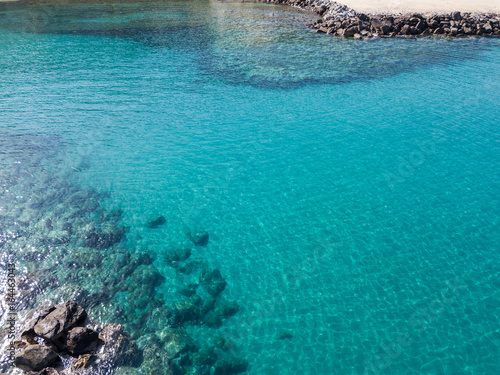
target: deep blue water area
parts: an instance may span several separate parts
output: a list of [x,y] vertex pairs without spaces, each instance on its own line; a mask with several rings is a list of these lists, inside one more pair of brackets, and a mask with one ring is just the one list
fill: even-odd
[[[142,346],[153,333],[167,343],[170,324],[188,334],[203,348],[226,341],[218,356],[248,360],[247,374],[500,374],[500,97],[500,41],[491,38],[342,40],[312,32],[304,25],[316,16],[287,7],[250,3],[223,3],[208,1],[130,1],[117,3],[84,2],[0,3],[0,251],[2,264],[14,260],[20,269],[21,309],[27,311],[46,302],[79,299],[98,322],[122,322]],[[172,323],[171,306],[194,301],[179,289],[198,283],[197,294],[205,305],[212,296],[217,270],[227,283],[212,312]],[[190,257],[172,266],[172,252],[190,248]],[[208,232],[208,244],[196,246],[195,233]],[[147,361],[136,373],[162,372]],[[215,313],[236,306],[239,311],[219,319]],[[161,216],[166,222],[154,228],[147,224]],[[208,272],[214,284],[204,284]]]

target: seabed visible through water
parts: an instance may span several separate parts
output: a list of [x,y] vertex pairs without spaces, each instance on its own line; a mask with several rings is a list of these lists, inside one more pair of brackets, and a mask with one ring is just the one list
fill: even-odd
[[[5,281],[7,263],[16,263],[19,315],[50,301],[78,300],[98,323],[122,322],[141,348],[152,348],[165,359],[172,337],[195,342],[184,370],[210,374],[210,360],[248,362],[247,374],[498,374],[500,369],[499,179],[500,155],[499,137],[500,47],[498,39],[445,39],[353,41],[315,34],[304,25],[313,16],[288,8],[261,4],[196,1],[151,1],[143,2],[0,3],[0,90],[0,257]],[[163,373],[165,367],[157,357],[148,357],[135,373]],[[208,232],[209,242],[196,244],[196,233]],[[161,225],[147,225],[161,216],[166,220]],[[8,371],[4,357],[0,371]]]

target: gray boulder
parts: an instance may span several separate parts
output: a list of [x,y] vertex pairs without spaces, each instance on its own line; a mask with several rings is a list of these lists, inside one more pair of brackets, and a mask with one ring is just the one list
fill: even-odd
[[384,35],[388,34],[392,29],[392,27],[386,24],[384,24],[380,29],[381,34]]
[[46,346],[35,344],[37,345],[29,345],[23,350],[15,356],[14,362],[16,366],[26,371],[40,371],[54,363],[59,360],[58,355],[52,350]]
[[360,31],[358,26],[350,26],[344,31],[343,36],[346,37],[354,37],[355,34],[359,33],[359,31]]
[[452,19],[456,21],[460,21],[462,19],[461,12],[457,11],[452,13]]
[[97,332],[89,328],[85,327],[75,327],[69,331],[66,340],[66,346],[68,350],[71,354],[76,355],[87,353],[94,351],[97,345],[98,340],[99,336]]
[[39,336],[52,341],[58,340],[61,336],[71,328],[84,319],[87,315],[84,309],[74,302],[72,301],[67,301],[66,303],[58,305],[55,309],[42,319],[38,321],[34,327],[34,332]]
[[48,306],[46,306],[42,308],[38,311],[34,312],[20,332],[20,336],[31,336],[35,334],[34,328],[37,323],[42,320],[53,311],[55,310],[56,306],[52,305]]

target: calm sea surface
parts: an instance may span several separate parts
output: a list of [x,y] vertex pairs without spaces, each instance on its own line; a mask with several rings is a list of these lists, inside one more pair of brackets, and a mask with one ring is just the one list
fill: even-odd
[[[26,281],[19,281],[21,311],[86,294],[89,314],[101,322],[120,321],[139,343],[147,335],[162,333],[166,322],[155,318],[173,301],[185,299],[176,288],[193,280],[169,265],[165,255],[173,249],[191,247],[193,259],[219,271],[227,283],[221,299],[238,302],[239,311],[216,329],[200,320],[185,323],[182,328],[204,348],[221,336],[226,342],[224,354],[248,360],[248,374],[280,375],[297,374],[500,374],[500,39],[342,40],[314,33],[304,25],[316,16],[279,6],[201,1],[157,1],[104,3],[80,2],[0,3],[0,252],[2,265],[14,261]],[[124,273],[116,254],[149,254],[154,260],[136,297],[133,286],[110,287]],[[121,231],[126,236],[99,247],[82,240],[91,231]],[[210,236],[207,246],[193,246],[188,234],[206,230]],[[167,222],[154,230],[145,225],[162,214]]]

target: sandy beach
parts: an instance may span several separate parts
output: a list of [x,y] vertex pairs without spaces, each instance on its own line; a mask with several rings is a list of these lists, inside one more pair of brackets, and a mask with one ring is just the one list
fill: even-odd
[[500,13],[500,0],[447,0],[443,1],[427,0],[421,0],[417,2],[408,0],[343,0],[339,2],[359,12],[372,13],[406,13],[411,12],[428,13],[435,12],[442,13],[456,11],[467,12],[496,13]]
[[[452,0],[439,1],[433,0],[421,0],[417,2],[409,0],[393,0],[389,1],[381,0],[342,0],[336,2],[346,5],[359,12],[372,13],[407,13],[411,12],[428,13],[436,12],[441,13],[456,11],[466,12],[495,13],[500,13],[500,0]],[[14,2],[19,0],[0,0],[0,2]]]

